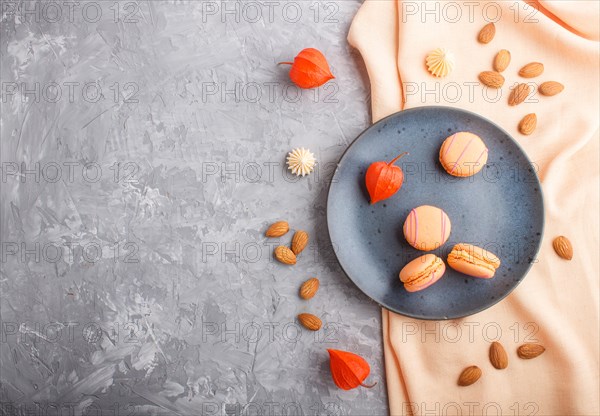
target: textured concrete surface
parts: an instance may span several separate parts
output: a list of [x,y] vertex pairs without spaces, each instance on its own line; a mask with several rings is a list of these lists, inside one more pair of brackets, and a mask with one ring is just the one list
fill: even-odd
[[[379,415],[387,413],[378,306],[361,294],[345,277],[335,261],[326,229],[326,194],[334,166],[346,147],[369,123],[366,76],[360,58],[346,43],[347,30],[360,1],[243,2],[181,1],[3,2],[1,26],[1,237],[2,241],[0,373],[2,414],[218,415]],[[287,67],[277,65],[306,47],[319,47],[330,61],[336,79],[317,91],[300,91],[288,82]],[[330,378],[327,347],[358,352],[371,363],[374,389],[338,390]],[[278,218],[310,233],[312,242],[293,268],[272,261],[273,242],[262,237],[267,225]],[[318,157],[318,171],[300,181],[285,173],[285,152],[299,146],[309,147]],[[322,317],[325,328],[313,334],[299,328],[294,316],[306,310]],[[316,298],[304,302],[296,295],[301,281],[317,275],[323,284]],[[288,244],[290,234],[279,240]]]

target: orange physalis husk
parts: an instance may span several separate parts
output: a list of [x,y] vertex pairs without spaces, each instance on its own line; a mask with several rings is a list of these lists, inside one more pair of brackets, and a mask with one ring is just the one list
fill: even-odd
[[394,164],[398,159],[409,153],[404,152],[388,163],[384,161],[375,162],[370,165],[366,173],[366,186],[370,196],[371,204],[374,204],[380,201],[388,198],[394,195],[402,186],[404,177],[402,169]]
[[335,77],[331,73],[328,63],[325,57],[319,50],[312,48],[308,48],[303,50],[295,57],[294,62],[281,62],[278,64],[287,64],[292,65],[290,72],[290,78],[298,87],[307,89],[319,87]]
[[334,383],[340,388],[344,390],[350,390],[359,386],[371,388],[377,384],[367,385],[363,384],[364,380],[368,377],[370,370],[369,364],[360,356],[349,352],[338,350],[328,349],[330,357],[330,367]]

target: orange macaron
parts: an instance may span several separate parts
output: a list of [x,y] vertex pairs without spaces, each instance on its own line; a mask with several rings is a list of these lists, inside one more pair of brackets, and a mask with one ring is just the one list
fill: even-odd
[[496,270],[500,267],[501,261],[496,255],[484,249],[471,244],[462,243],[454,246],[447,258],[448,264],[452,269],[467,275],[480,278],[492,278],[495,274]]
[[466,177],[471,176],[479,172],[487,162],[488,156],[488,150],[483,141],[479,136],[469,132],[458,132],[448,137],[443,143],[440,149],[439,158],[441,164],[448,174],[458,177]]
[[404,223],[403,228],[404,236],[409,244],[418,250],[427,251],[433,250],[441,246],[448,240],[451,230],[451,223],[449,217],[442,209],[432,206],[426,205],[422,205],[410,211]]
[[432,285],[440,279],[444,275],[446,267],[442,259],[433,254],[425,254],[411,261],[403,267],[399,274],[399,278],[404,284],[405,289],[409,292],[414,292],[422,290]]

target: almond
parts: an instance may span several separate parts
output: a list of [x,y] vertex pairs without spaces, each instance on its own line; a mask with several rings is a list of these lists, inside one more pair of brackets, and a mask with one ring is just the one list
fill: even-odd
[[511,55],[509,51],[505,49],[503,49],[498,52],[494,60],[493,66],[495,70],[495,71],[500,72],[504,71],[509,65],[511,60]]
[[519,72],[519,76],[526,78],[533,78],[538,76],[542,74],[544,70],[544,66],[542,63],[536,62],[531,62],[533,63],[529,63],[521,68]]
[[319,280],[316,278],[312,278],[302,283],[300,290],[300,298],[307,300],[314,297],[319,288],[320,284]]
[[514,106],[519,104],[523,102],[529,95],[531,91],[531,87],[527,84],[521,83],[514,87],[510,94],[508,102],[510,106]]
[[274,257],[280,262],[284,264],[291,265],[296,264],[297,259],[295,254],[288,247],[284,246],[277,246],[274,251]]
[[480,31],[478,35],[478,41],[481,43],[486,44],[490,42],[494,38],[496,30],[493,22],[491,22],[484,26]]
[[501,88],[505,81],[504,77],[500,73],[493,71],[484,71],[479,74],[479,80],[485,85],[491,88]]
[[525,359],[532,359],[537,357],[542,354],[546,349],[540,344],[529,343],[521,345],[517,350],[517,353],[520,358]]
[[321,319],[316,316],[312,314],[307,313],[303,313],[298,315],[298,320],[302,326],[309,330],[313,331],[317,331],[321,328],[322,324]]
[[471,366],[464,369],[460,375],[458,381],[458,386],[468,386],[474,383],[481,377],[482,373],[481,369],[476,366]]
[[303,251],[307,245],[309,240],[309,236],[307,232],[298,229],[295,233],[292,239],[291,248],[294,254],[297,255]]
[[490,345],[489,354],[489,358],[492,365],[497,369],[503,369],[507,368],[508,364],[508,357],[506,352],[502,345],[498,342],[494,342]]
[[529,135],[532,134],[535,129],[537,125],[537,117],[535,113],[530,113],[525,116],[520,122],[518,127],[520,132],[525,135]]
[[265,234],[266,236],[271,238],[276,237],[280,237],[286,234],[289,230],[289,224],[285,221],[280,221],[273,223],[267,230]]
[[571,260],[573,256],[573,248],[571,243],[568,238],[563,236],[558,236],[553,241],[553,247],[558,256],[566,260]]
[[547,96],[553,96],[557,94],[558,94],[564,90],[564,86],[560,83],[555,81],[549,81],[541,84],[538,88],[538,90],[542,95]]

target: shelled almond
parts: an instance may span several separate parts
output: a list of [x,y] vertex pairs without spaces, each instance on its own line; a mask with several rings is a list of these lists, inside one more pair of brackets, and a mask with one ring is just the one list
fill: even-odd
[[537,125],[537,117],[535,113],[530,113],[525,116],[520,122],[518,127],[520,132],[525,135],[531,135],[534,131]]
[[288,265],[292,265],[296,264],[297,260],[296,256],[291,249],[286,246],[277,246],[274,251],[274,255],[275,259],[284,264]]
[[478,40],[480,43],[487,44],[492,41],[495,35],[496,30],[495,28],[495,24],[492,22],[484,26],[480,31],[478,35]]
[[540,75],[544,72],[544,66],[542,63],[538,62],[532,62],[527,64],[520,69],[519,74],[521,77],[528,78],[534,78]]
[[293,237],[291,245],[291,249],[295,255],[299,254],[305,249],[308,244],[309,240],[309,236],[307,232],[302,230],[297,230]]
[[564,86],[560,83],[555,81],[549,81],[542,83],[538,88],[538,90],[542,95],[547,96],[553,96],[558,94],[564,90]]
[[508,356],[504,348],[500,343],[495,341],[490,345],[489,356],[490,361],[493,366],[497,369],[504,369],[508,367]]
[[316,278],[312,278],[302,283],[300,290],[300,297],[306,300],[310,299],[314,297],[319,288],[320,284],[319,280]]
[[532,359],[537,357],[544,353],[546,349],[542,345],[533,343],[522,344],[517,350],[517,353],[520,358],[525,359]]
[[309,313],[302,313],[297,316],[299,323],[307,329],[313,331],[317,331],[321,328],[322,324],[321,319],[314,315]]
[[511,91],[508,102],[510,106],[515,106],[524,102],[531,92],[531,88],[528,84],[520,83]]
[[511,55],[509,51],[505,49],[503,49],[499,51],[495,57],[493,65],[495,71],[499,72],[503,72],[509,65],[511,60]]
[[558,236],[553,241],[553,247],[558,256],[566,260],[571,260],[573,257],[573,249],[572,245],[570,241],[567,237],[563,236]]
[[458,386],[468,386],[473,384],[478,381],[482,374],[482,372],[480,368],[476,366],[469,366],[463,370],[459,377],[458,382]]
[[502,87],[505,81],[504,77],[498,72],[492,71],[484,71],[479,74],[479,80],[485,85],[491,88],[495,88],[497,89]]
[[289,230],[289,224],[285,221],[278,221],[269,226],[269,227],[265,233],[266,236],[272,238],[280,237],[286,234]]

